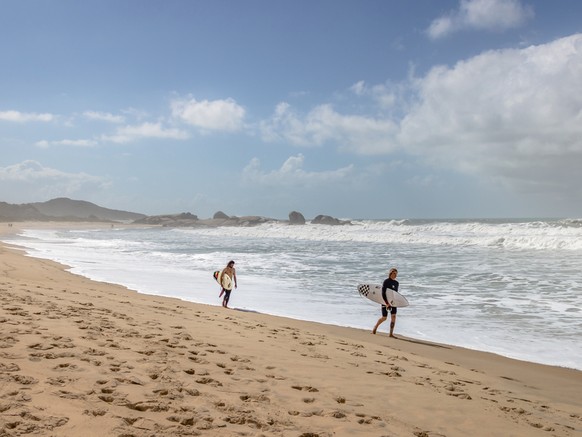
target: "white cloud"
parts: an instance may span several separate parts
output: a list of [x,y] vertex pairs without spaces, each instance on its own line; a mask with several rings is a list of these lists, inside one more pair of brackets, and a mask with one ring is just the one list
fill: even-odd
[[578,192],[582,181],[582,173],[578,169],[582,160],[582,94],[576,91],[582,89],[582,33],[541,45],[523,49],[491,51],[459,63],[452,67],[435,67],[423,78],[417,80],[418,103],[402,121],[400,134],[397,139],[401,147],[434,163],[466,172],[500,180],[527,190],[545,190]]
[[224,131],[237,131],[242,128],[246,110],[230,98],[223,100],[218,100],[210,101],[206,100],[198,101],[192,97],[183,99],[177,99],[171,102],[172,116],[186,123],[205,130]]
[[123,116],[111,114],[112,113],[107,113],[95,111],[85,111],[83,114],[84,117],[90,120],[103,121],[111,123],[122,123],[126,120]]
[[56,118],[53,114],[45,113],[27,113],[11,110],[7,111],[0,111],[0,121],[16,122],[20,123],[31,122],[49,122],[55,120]]
[[27,160],[20,163],[5,167],[0,167],[0,181],[2,181],[3,189],[20,193],[20,198],[29,198],[34,199],[43,198],[47,196],[57,196],[70,195],[78,192],[82,190],[99,189],[109,185],[109,181],[103,178],[90,175],[83,173],[67,173],[59,170],[44,166],[38,162],[33,160]]
[[396,92],[400,90],[398,86],[389,86],[382,84],[370,87],[363,81],[359,81],[350,87],[350,91],[359,97],[370,97],[377,103],[380,108],[385,109],[393,108],[398,101]]
[[528,20],[532,18],[534,14],[531,7],[522,5],[520,0],[461,0],[458,9],[444,16],[438,18],[433,21],[427,30],[429,37],[433,39],[441,38],[457,31],[470,29],[477,30],[488,30],[499,31],[518,27],[524,24]]
[[154,138],[163,139],[183,140],[189,137],[187,133],[181,130],[173,128],[164,128],[161,123],[151,123],[147,122],[139,125],[128,125],[117,129],[115,134],[102,136],[102,140],[117,143],[127,143],[142,139]]
[[98,141],[84,139],[72,140],[65,139],[65,140],[54,141],[42,140],[35,143],[36,146],[42,148],[48,148],[52,146],[61,146],[84,147],[93,147],[98,145]]
[[260,162],[258,158],[253,158],[243,171],[243,177],[245,181],[262,184],[268,186],[282,186],[295,187],[299,186],[318,187],[322,184],[334,184],[346,179],[353,174],[353,165],[330,171],[312,172],[307,171],[303,169],[305,158],[301,153],[297,155],[289,157],[282,165],[279,169],[268,172],[262,170]]
[[[468,174],[483,181],[500,183],[513,190],[523,192],[550,193],[554,196],[582,198],[582,173],[579,169],[582,158],[582,93],[577,92],[582,86],[582,33],[545,44],[526,48],[489,51],[451,66],[436,66],[423,77],[411,78],[409,83],[396,86],[393,94],[400,96],[404,89],[412,91],[405,103],[399,96],[395,111],[403,112],[390,117],[339,114],[331,105],[319,105],[307,114],[297,114],[288,103],[280,103],[271,118],[260,125],[263,139],[301,146],[318,146],[329,143],[359,154],[387,154],[397,152],[417,156],[427,164]],[[350,90],[362,97],[391,93],[388,85],[371,86],[359,81]],[[285,167],[272,174],[261,175],[268,177],[289,173]]]
[[359,96],[364,95],[366,87],[365,82],[363,81],[359,81],[350,87],[350,90],[355,94]]
[[397,126],[391,121],[385,118],[375,118],[358,115],[344,115],[337,112],[328,104],[317,106],[304,117],[293,112],[289,104],[283,102],[277,105],[274,115],[268,120],[261,123],[260,127],[262,136],[265,141],[278,142],[284,141],[299,146],[319,146],[329,142],[334,143],[345,149],[356,150],[362,153],[374,153],[391,148],[390,139],[394,136]]

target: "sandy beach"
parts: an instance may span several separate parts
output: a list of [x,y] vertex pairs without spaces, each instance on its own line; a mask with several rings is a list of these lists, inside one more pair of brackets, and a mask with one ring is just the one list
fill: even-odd
[[[208,291],[217,293],[217,306],[200,305],[169,298],[140,294],[116,285],[92,281],[66,271],[66,266],[25,256],[22,250],[5,244],[0,246],[0,436],[40,435],[55,436],[312,436],[582,436],[582,371],[523,362],[491,354],[404,338],[390,339],[385,331],[374,336],[368,331],[293,320],[218,306],[218,289]],[[70,225],[36,224],[1,224],[0,233],[15,232],[20,228]]]

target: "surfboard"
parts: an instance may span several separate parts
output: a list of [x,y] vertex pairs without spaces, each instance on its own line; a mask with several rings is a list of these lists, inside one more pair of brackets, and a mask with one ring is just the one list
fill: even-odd
[[215,279],[222,287],[223,288],[227,290],[231,290],[232,288],[232,281],[229,275],[225,274],[223,275],[222,276],[221,271],[216,271],[212,274]]
[[[382,286],[373,284],[359,284],[357,287],[358,291],[361,296],[365,297],[378,304],[385,305],[385,303],[382,297]],[[391,306],[398,307],[404,307],[409,306],[408,300],[402,295],[398,292],[387,288],[386,295],[388,302]]]

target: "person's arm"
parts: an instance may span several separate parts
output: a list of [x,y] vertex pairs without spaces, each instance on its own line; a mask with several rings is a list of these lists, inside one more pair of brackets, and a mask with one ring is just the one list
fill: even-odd
[[237,287],[237,282],[236,271],[233,267],[233,276],[235,287],[236,289]]
[[385,303],[385,305],[387,308],[391,308],[390,304],[388,303],[386,294],[387,288],[387,281],[384,281],[382,288],[382,298]]

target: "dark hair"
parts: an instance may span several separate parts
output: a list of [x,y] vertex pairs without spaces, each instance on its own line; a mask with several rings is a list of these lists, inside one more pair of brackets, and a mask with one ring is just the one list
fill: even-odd
[[232,261],[229,261],[227,265],[231,265],[235,264],[235,261],[231,260]]

